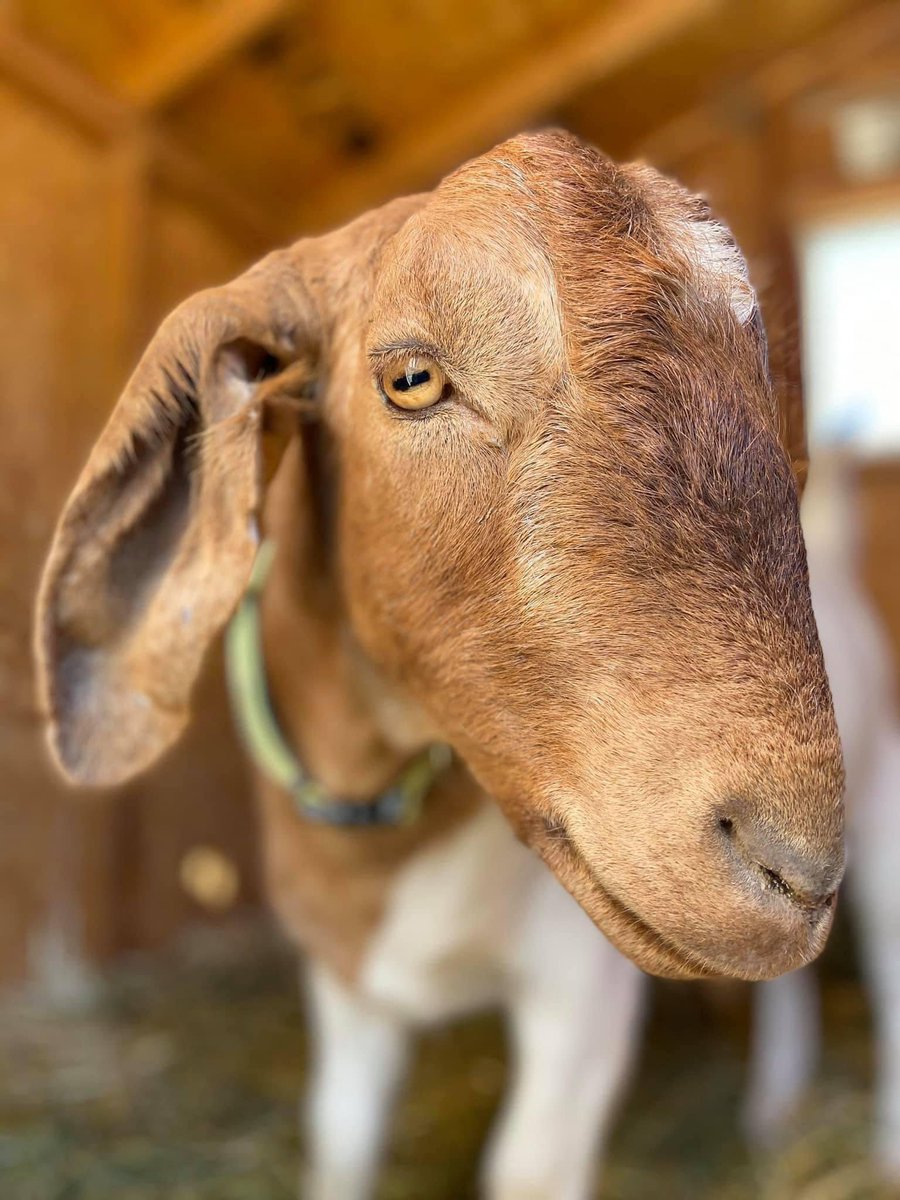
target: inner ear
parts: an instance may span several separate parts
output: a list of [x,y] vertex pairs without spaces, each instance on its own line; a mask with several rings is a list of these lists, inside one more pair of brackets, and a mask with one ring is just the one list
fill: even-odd
[[218,352],[216,366],[222,382],[226,385],[250,387],[281,374],[285,365],[275,353],[259,343],[247,338],[241,337],[224,344]]
[[[183,420],[177,427],[171,440],[154,466],[153,458],[161,454],[144,439],[138,438],[134,449],[135,465],[138,475],[157,474],[156,493],[147,503],[140,521],[114,546],[108,560],[106,592],[116,605],[115,621],[124,627],[145,604],[148,594],[153,591],[166,564],[171,559],[187,528],[199,483],[199,438],[201,431],[200,415],[195,405],[186,406]],[[156,570],[146,571],[145,564],[157,564]],[[132,476],[131,488],[137,487]]]
[[[181,365],[163,374],[168,385],[165,395],[154,389],[152,417],[134,428],[124,444],[70,505],[69,522],[72,533],[67,545],[68,558],[57,575],[56,615],[60,633],[73,642],[92,647],[116,638],[146,603],[188,527],[194,494],[199,486],[200,439],[202,423],[193,376]],[[83,602],[88,595],[94,603]]]
[[79,781],[102,784],[121,781],[150,763],[178,735],[187,718],[190,691],[209,642],[224,623],[240,595],[255,556],[255,532],[265,475],[260,401],[262,390],[284,384],[288,372],[274,353],[259,342],[240,337],[223,343],[193,370],[194,357],[170,345],[151,355],[132,381],[99,443],[60,523],[42,587],[37,633],[43,692],[50,719],[51,744],[66,773]]
[[243,389],[248,399],[251,395],[260,412],[264,477],[267,484],[271,481],[292,438],[298,435],[303,424],[316,418],[318,414],[315,394],[316,370],[312,355],[286,363],[266,348],[247,339],[238,339],[222,348],[217,365],[221,382],[226,389]]

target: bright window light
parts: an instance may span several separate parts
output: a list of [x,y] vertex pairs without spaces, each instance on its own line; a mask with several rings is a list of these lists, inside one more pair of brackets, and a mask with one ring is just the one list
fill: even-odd
[[900,225],[900,212],[886,217],[861,219],[813,227],[804,232],[800,242],[803,298],[805,371],[808,433],[811,448],[841,444],[869,456],[900,453]]

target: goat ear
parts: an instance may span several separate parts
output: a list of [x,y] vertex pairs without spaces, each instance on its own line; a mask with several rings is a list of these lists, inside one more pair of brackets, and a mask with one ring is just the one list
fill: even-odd
[[188,720],[190,694],[208,645],[230,616],[249,575],[257,546],[256,526],[266,471],[262,432],[266,400],[301,386],[310,357],[308,324],[299,328],[308,306],[284,260],[275,255],[231,285],[195,296],[166,319],[139,364],[92,453],[62,515],[45,569],[38,602],[36,648],[40,686],[49,722],[49,743],[59,765],[72,782],[97,785],[119,784],[151,764],[177,737]]

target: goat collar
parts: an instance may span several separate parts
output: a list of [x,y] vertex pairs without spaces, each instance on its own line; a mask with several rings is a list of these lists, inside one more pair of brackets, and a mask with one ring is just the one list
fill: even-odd
[[259,549],[245,595],[226,632],[225,645],[226,672],[234,716],[246,748],[259,770],[289,794],[299,814],[312,821],[344,827],[363,827],[410,824],[418,818],[426,796],[453,756],[446,745],[434,744],[413,759],[386,790],[370,800],[361,802],[334,796],[306,772],[279,725],[269,697],[261,640],[260,597],[274,556],[275,544],[266,540]]

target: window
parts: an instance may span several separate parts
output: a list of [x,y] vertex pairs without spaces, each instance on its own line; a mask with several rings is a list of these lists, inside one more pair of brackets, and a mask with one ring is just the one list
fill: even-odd
[[900,454],[900,212],[889,216],[864,217],[809,228],[801,237],[800,248],[802,279],[808,436],[811,449],[841,444],[863,455]]

